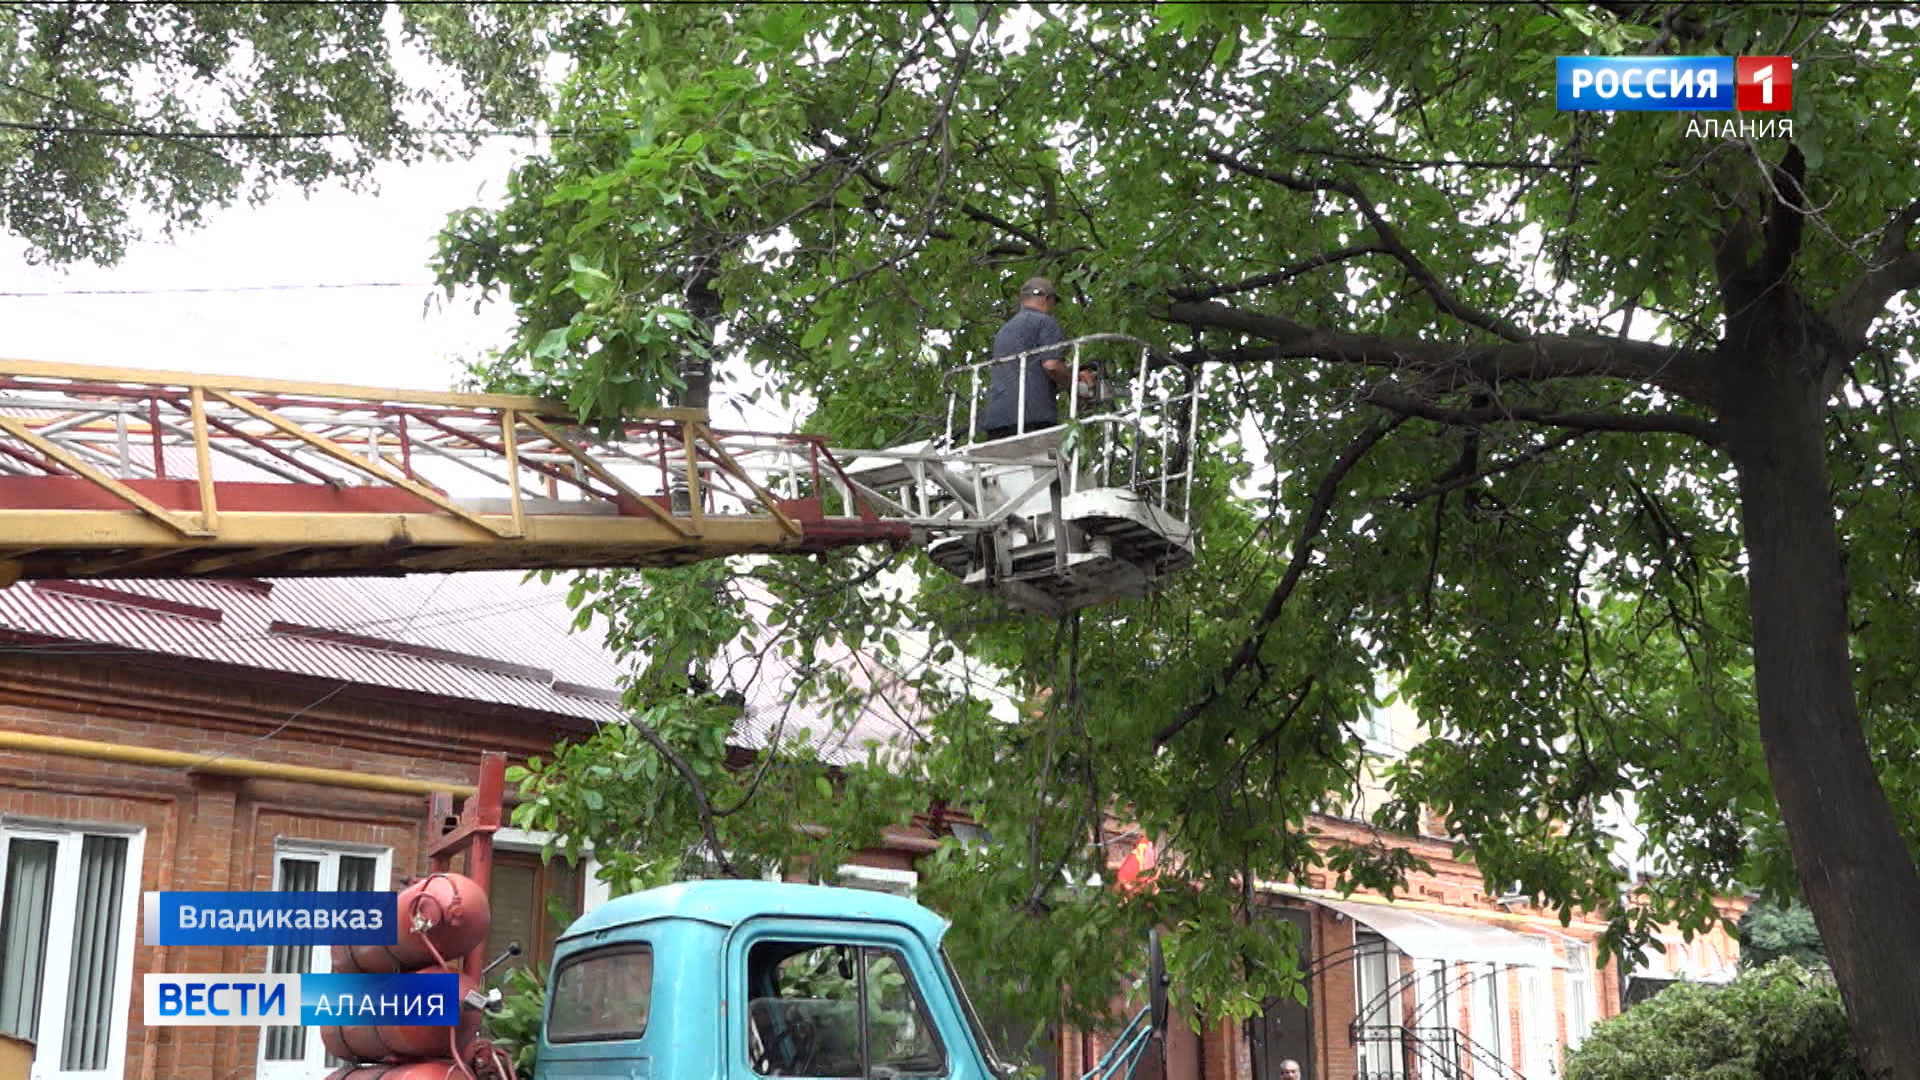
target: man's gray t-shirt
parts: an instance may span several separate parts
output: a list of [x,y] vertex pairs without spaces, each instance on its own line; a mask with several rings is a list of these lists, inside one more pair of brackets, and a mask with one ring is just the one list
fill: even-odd
[[[992,366],[987,399],[978,424],[980,430],[1013,429],[1019,425],[1020,379],[1025,379],[1025,430],[1030,431],[1057,423],[1056,386],[1044,369],[1045,360],[1060,358],[1062,350],[1052,349]],[[992,357],[998,358],[1061,343],[1065,339],[1060,326],[1053,317],[1030,307],[1022,307],[995,335]]]

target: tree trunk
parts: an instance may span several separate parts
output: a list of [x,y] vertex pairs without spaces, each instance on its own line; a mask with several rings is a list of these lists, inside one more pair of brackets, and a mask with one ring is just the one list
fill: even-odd
[[[722,310],[721,299],[712,287],[717,259],[713,257],[701,257],[688,277],[685,292],[689,314],[700,328],[701,343],[711,347]],[[709,409],[712,378],[711,357],[702,357],[689,349],[680,362],[678,374],[686,385],[681,397],[680,406],[688,408]]]
[[1869,757],[1853,690],[1846,591],[1825,454],[1824,402],[1812,357],[1771,353],[1721,357],[1720,413],[1737,470],[1749,573],[1759,723],[1771,784],[1784,819],[1800,883],[1821,933],[1851,1021],[1862,1066],[1872,1080],[1920,1077],[1920,879]]

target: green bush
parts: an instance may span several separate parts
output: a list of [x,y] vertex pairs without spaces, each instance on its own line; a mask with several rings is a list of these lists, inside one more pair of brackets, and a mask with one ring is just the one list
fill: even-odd
[[1786,958],[1719,987],[1696,984],[1678,984],[1600,1026],[1567,1060],[1564,1080],[1858,1080],[1862,1077],[1850,1041],[1846,1018],[1836,992],[1794,961]]
[[543,1017],[547,989],[538,975],[526,967],[515,967],[498,983],[504,994],[501,1012],[487,1017],[486,1026],[492,1041],[510,1056],[518,1080],[533,1080],[538,1036]]

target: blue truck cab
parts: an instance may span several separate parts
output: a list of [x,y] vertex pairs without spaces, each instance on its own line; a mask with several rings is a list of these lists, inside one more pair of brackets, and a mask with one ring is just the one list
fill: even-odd
[[539,1080],[760,1080],[767,1077],[862,1078],[881,1080],[1001,1080],[1014,1070],[998,1059],[940,944],[948,923],[909,899],[861,890],[756,881],[709,881],[678,884],[612,900],[574,922],[556,944],[536,1065]]

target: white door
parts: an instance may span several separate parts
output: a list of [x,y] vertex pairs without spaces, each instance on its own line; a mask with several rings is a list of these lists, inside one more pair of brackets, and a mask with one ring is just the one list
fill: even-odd
[[1554,1009],[1549,969],[1530,966],[1519,969],[1523,1050],[1522,1071],[1529,1080],[1552,1080],[1558,1073],[1558,1043],[1557,1018]]

